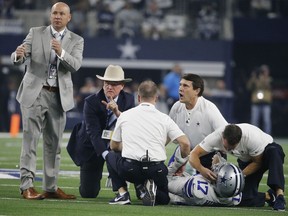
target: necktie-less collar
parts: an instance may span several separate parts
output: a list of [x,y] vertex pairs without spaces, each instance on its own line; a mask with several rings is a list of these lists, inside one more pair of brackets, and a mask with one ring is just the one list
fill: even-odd
[[152,104],[147,102],[143,102],[138,105],[142,106],[155,106]]

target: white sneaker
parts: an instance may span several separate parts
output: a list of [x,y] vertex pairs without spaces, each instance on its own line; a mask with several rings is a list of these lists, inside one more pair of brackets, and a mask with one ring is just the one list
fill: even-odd
[[156,197],[156,193],[157,187],[152,179],[149,179],[145,182],[144,187],[146,192],[143,198],[142,197],[142,201],[143,205],[148,206],[154,206],[155,204]]

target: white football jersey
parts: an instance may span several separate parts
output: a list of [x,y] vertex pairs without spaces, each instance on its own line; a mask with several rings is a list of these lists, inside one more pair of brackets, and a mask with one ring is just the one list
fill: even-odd
[[[224,198],[218,197],[214,190],[213,185],[208,181],[200,174],[195,174],[197,175],[182,177],[184,176],[177,176],[169,177],[169,185],[168,183],[169,192],[175,195],[177,195],[183,198],[181,202],[183,204],[189,205],[210,206],[237,206],[240,202],[242,197],[242,193],[233,197],[228,198]],[[171,203],[175,204],[180,203],[179,198],[176,200],[175,196],[171,195]]]

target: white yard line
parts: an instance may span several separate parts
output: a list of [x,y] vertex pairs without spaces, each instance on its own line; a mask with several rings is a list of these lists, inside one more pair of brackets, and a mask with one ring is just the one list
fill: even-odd
[[[4,132],[0,132],[0,138],[12,138],[10,134],[11,133]],[[63,134],[63,138],[65,139],[69,139],[70,137],[71,132],[66,132]],[[15,137],[13,138],[22,138],[23,134],[21,133],[20,133]]]
[[[59,173],[59,175],[73,176],[78,175],[78,176],[80,175],[80,171],[70,171],[60,170]],[[2,173],[6,173],[6,174],[8,173],[19,174],[19,169],[1,169],[0,167],[0,174]],[[36,173],[36,175],[43,175],[43,171],[41,170],[37,170]],[[108,172],[102,172],[103,176],[108,176]]]

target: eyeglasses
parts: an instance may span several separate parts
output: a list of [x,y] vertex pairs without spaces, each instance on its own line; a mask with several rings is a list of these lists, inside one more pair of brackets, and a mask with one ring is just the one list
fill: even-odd
[[109,85],[114,86],[123,85],[123,82],[119,82],[115,81],[116,82],[112,81],[104,81],[104,85],[107,86]]

